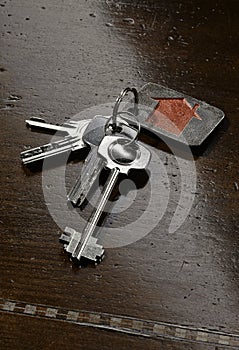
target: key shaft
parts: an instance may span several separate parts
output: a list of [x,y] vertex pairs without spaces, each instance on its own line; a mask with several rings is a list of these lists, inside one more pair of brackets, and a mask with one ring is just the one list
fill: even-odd
[[119,173],[120,172],[118,168],[113,168],[115,169],[111,169],[111,171],[107,180],[100,198],[95,208],[95,209],[90,217],[89,221],[86,226],[82,235],[81,241],[77,246],[75,250],[72,255],[72,256],[77,258],[79,261],[83,254],[84,250],[87,245],[90,238],[93,234],[96,228],[98,222],[104,210],[109,198],[116,183]]

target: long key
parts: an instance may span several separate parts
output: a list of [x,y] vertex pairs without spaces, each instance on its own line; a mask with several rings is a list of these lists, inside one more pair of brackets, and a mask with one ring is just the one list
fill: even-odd
[[[65,250],[74,258],[79,261],[83,257],[96,262],[99,257],[99,248],[102,252],[102,246],[97,245],[97,239],[93,236],[98,222],[103,212],[117,180],[119,173],[127,174],[132,169],[145,169],[150,161],[151,155],[149,150],[140,143],[132,142],[129,145],[129,139],[117,136],[105,136],[98,148],[98,155],[104,160],[105,166],[111,170],[110,174],[104,188],[101,196],[82,234],[78,234],[78,241],[75,235],[69,234],[69,230],[59,238],[65,243]],[[89,250],[92,252],[97,251],[97,255],[89,254]]]
[[[99,120],[98,124],[103,123],[96,129],[93,124],[89,124],[84,133],[83,138],[84,142],[90,145],[91,151],[86,158],[84,163],[82,172],[75,184],[68,194],[68,200],[75,206],[81,206],[86,199],[89,195],[96,180],[104,167],[104,161],[98,154],[97,150],[100,143],[105,135],[105,127],[108,117],[102,117],[98,116]],[[120,135],[124,135],[133,139],[135,136],[135,129],[127,122],[123,118],[118,117],[119,129]]]

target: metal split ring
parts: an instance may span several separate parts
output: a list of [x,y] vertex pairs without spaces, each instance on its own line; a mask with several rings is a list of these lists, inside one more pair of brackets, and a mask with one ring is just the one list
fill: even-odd
[[[136,136],[132,138],[132,140],[128,143],[134,142],[137,138],[140,131],[140,124],[136,117],[138,114],[138,93],[136,89],[127,87],[123,90],[122,90],[120,94],[117,98],[114,106],[112,116],[111,116],[106,124],[105,129],[106,135],[110,128],[110,132],[113,133],[119,132],[119,134],[123,123],[119,123],[118,117],[121,116],[121,120],[122,119],[129,123],[132,121],[136,124]],[[132,92],[134,96],[134,105],[132,111],[133,112],[127,111],[119,111],[119,107],[124,97],[128,92]],[[125,118],[121,115],[127,115],[127,118]],[[129,125],[132,127],[132,124]]]
[[134,95],[134,106],[133,113],[136,117],[138,114],[138,103],[139,101],[137,89],[128,87],[121,91],[121,92],[117,99],[113,109],[112,120],[112,125],[113,129],[117,127],[117,117],[120,104],[122,101],[125,95],[127,95],[128,92],[132,92]]
[[[117,116],[120,116],[122,120],[127,122],[129,125],[131,129],[135,129],[135,136],[126,144],[130,144],[137,140],[138,136],[140,132],[141,125],[139,121],[137,119],[134,114],[128,111],[119,111],[121,112],[117,112]],[[135,127],[129,122],[132,121],[135,125]],[[127,115],[127,119],[123,117],[125,116],[123,115]],[[122,121],[121,123],[122,127],[124,123]]]

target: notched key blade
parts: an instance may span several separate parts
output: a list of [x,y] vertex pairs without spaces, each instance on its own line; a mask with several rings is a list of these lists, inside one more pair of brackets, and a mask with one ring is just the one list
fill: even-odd
[[61,140],[60,140],[44,145],[21,152],[20,157],[24,165],[28,165],[45,159],[53,156],[57,156],[63,153],[70,151],[76,151],[85,148],[85,145],[79,137],[74,137],[68,136]]
[[74,186],[71,190],[68,195],[68,200],[75,206],[82,206],[85,201],[89,195],[93,187],[93,186],[97,179],[99,174],[104,166],[104,161],[98,157],[96,150],[92,150],[88,155],[83,166],[83,170],[82,173],[77,180]]
[[82,135],[89,122],[88,120],[84,120],[79,123],[77,121],[77,134],[72,136],[72,135],[65,136],[64,138],[53,142],[48,144],[37,147],[21,152],[20,157],[24,165],[29,165],[43,160],[54,156],[58,156],[64,153],[69,152],[73,152],[81,150],[86,148],[86,144],[82,141]]

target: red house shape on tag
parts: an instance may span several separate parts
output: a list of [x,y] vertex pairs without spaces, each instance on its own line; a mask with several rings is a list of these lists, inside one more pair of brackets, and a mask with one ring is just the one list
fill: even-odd
[[196,112],[200,104],[195,104],[193,108],[187,101],[186,98],[154,98],[158,103],[156,107],[152,113],[147,117],[146,121],[154,126],[174,134],[178,136],[180,135],[187,125],[192,118],[196,118],[200,120],[202,119]]

